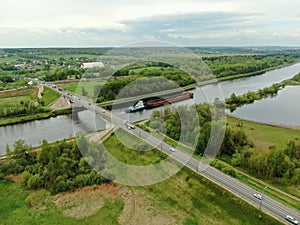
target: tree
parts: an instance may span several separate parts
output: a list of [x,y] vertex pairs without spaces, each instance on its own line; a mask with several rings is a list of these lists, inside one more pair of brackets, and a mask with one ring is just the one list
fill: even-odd
[[88,96],[88,93],[85,88],[86,87],[82,87],[82,91],[81,89],[82,93],[83,96]]
[[9,145],[7,143],[6,148],[6,155],[10,155],[11,153],[11,151]]
[[21,183],[24,187],[28,187],[27,184],[29,180],[32,176],[32,174],[27,171],[24,171],[21,176]]

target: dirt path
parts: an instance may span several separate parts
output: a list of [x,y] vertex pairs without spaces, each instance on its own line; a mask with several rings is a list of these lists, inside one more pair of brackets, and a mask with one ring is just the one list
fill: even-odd
[[44,88],[44,86],[40,85],[42,86],[38,86],[38,99],[41,99],[42,97],[41,93],[43,92]]

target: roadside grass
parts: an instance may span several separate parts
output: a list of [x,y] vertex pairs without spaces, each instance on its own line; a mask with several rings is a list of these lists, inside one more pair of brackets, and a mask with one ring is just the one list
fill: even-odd
[[300,210],[300,202],[296,199],[292,198],[288,196],[284,195],[270,186],[265,184],[256,182],[255,180],[248,176],[246,176],[240,173],[236,173],[236,178],[261,193],[265,187],[266,185],[267,187],[267,189],[265,189],[264,193],[283,203],[292,207],[298,210]]
[[[289,193],[299,198],[299,187],[295,186],[284,186],[276,185],[269,183],[265,180],[262,182],[255,178],[250,175],[244,175],[243,172],[248,173],[241,168],[235,168],[236,176],[235,178],[259,191],[260,193],[267,184],[268,188],[265,193],[273,197],[279,201],[296,209],[300,210],[300,202],[296,199],[287,195],[276,190],[277,187],[284,192]],[[274,139],[278,145],[285,141],[284,143],[286,143],[293,138],[296,138],[298,133],[300,134],[300,130],[290,129],[264,125],[248,121],[239,120],[234,118],[228,117],[227,122],[233,127],[239,124],[243,123],[243,129],[245,129],[245,126],[249,126],[248,131],[252,132],[256,135],[255,140],[258,140],[258,138],[264,139],[263,135],[269,136],[265,132],[269,132],[272,134],[270,135],[267,143],[265,143],[267,147],[274,145]],[[179,150],[191,154],[192,148],[188,146],[182,144],[162,134],[151,129],[143,124],[138,124],[136,125],[148,132],[151,130],[151,134],[156,137],[175,147]],[[203,159],[201,156],[194,154],[193,157],[199,160]],[[230,165],[227,161],[231,159],[222,158],[223,163]],[[253,127],[255,127],[254,129],[260,129],[259,134],[253,132]],[[275,138],[271,135],[277,135],[281,137],[279,141]],[[280,136],[282,129],[285,131],[283,135],[284,136]],[[248,137],[254,138],[252,135],[247,133]]]
[[[139,190],[145,190],[152,201],[153,206],[160,211],[166,212],[174,218],[178,222],[175,224],[181,224],[185,221],[193,221],[197,224],[281,224],[267,215],[264,215],[257,209],[230,193],[187,168],[182,168],[177,174],[162,182],[153,185],[142,187],[135,187]],[[118,141],[115,135],[112,135],[109,139],[104,142],[108,150],[118,159],[126,159],[128,163],[136,164],[141,159],[132,157],[126,153],[136,154],[133,150],[129,149]],[[143,164],[156,161],[157,155],[150,151],[147,160]]]
[[58,98],[60,97],[60,94],[57,92],[45,86],[44,85],[44,89],[41,95],[42,95],[42,101],[44,101],[45,106],[46,106],[53,102]]
[[169,179],[157,184],[145,187],[146,190],[151,196],[154,201],[154,205],[161,210],[168,211],[172,216],[177,217],[179,224],[189,224],[188,221],[192,224],[281,224],[281,223],[262,213],[257,209],[218,186],[187,168],[184,168],[175,175]]
[[[166,155],[162,153],[148,144],[140,140],[135,136],[129,133],[122,129],[117,129],[114,134],[113,132],[110,137],[103,142],[104,145],[115,158],[122,162],[129,164],[142,166],[151,164],[156,163],[166,158]],[[127,146],[135,147],[133,149],[127,147]],[[123,144],[120,143],[119,140],[122,140]],[[148,151],[147,149],[152,149]],[[146,151],[142,151],[145,149]]]

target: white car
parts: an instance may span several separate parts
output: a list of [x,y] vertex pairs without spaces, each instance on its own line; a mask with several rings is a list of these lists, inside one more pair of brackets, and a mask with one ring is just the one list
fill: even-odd
[[253,196],[260,200],[262,200],[262,195],[260,194],[254,193]]
[[285,219],[295,225],[298,225],[299,223],[296,219],[291,216],[287,215],[285,218]]
[[174,147],[170,147],[169,150],[173,152],[175,152],[175,148]]

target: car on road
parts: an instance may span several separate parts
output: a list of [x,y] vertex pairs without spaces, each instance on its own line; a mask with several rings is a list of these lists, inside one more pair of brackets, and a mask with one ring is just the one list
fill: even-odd
[[296,219],[289,215],[288,214],[285,218],[285,219],[295,225],[298,225],[299,223]]
[[253,196],[260,200],[262,200],[262,195],[260,194],[254,193]]
[[174,147],[170,147],[169,150],[173,152],[175,152],[175,148]]

